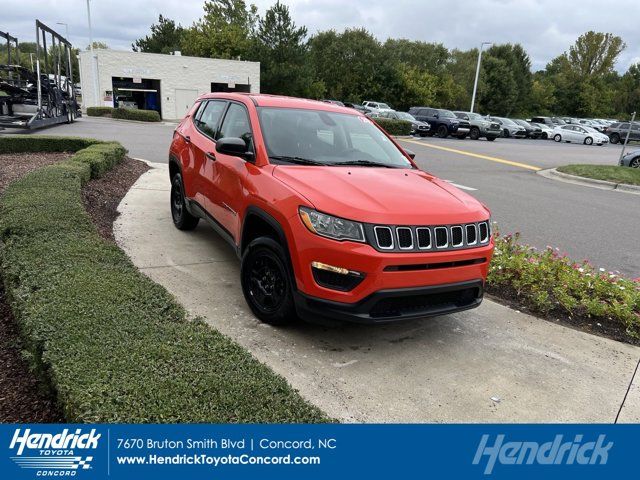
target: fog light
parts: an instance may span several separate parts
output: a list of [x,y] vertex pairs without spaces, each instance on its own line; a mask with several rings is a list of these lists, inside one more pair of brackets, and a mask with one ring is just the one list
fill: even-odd
[[340,291],[350,291],[362,282],[366,274],[363,273],[315,261],[311,263],[313,276],[317,284],[323,287]]

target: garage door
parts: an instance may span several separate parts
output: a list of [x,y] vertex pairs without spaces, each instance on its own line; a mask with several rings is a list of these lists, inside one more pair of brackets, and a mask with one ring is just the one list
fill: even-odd
[[176,111],[175,118],[182,119],[187,112],[191,107],[195,101],[198,95],[198,91],[194,89],[175,89],[175,99]]

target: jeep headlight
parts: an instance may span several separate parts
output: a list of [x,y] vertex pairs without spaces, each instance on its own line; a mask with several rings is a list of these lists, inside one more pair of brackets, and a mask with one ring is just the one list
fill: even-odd
[[313,233],[322,236],[337,240],[349,240],[359,242],[365,242],[363,225],[360,223],[325,214],[306,207],[299,207],[299,214],[304,225]]

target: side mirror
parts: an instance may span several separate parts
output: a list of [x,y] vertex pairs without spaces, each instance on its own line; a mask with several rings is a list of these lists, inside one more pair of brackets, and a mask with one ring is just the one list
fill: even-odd
[[216,143],[216,151],[220,153],[243,158],[247,160],[252,160],[254,156],[253,152],[249,151],[246,142],[242,138],[234,137],[220,138]]
[[439,114],[437,113],[435,113],[434,116],[434,118],[439,118]]
[[405,148],[404,150],[407,155],[413,160],[414,159],[416,154],[411,150]]

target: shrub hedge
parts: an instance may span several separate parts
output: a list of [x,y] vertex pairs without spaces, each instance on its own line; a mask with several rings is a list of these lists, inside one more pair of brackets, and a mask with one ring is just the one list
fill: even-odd
[[57,137],[41,135],[5,135],[0,138],[0,154],[10,153],[31,152],[75,152],[95,144],[99,143],[99,141],[92,139],[76,137]]
[[[95,143],[68,160],[38,170],[11,184],[0,199],[0,266],[8,298],[19,325],[31,363],[52,389],[68,422],[320,422],[329,420],[323,413],[300,397],[286,382],[233,341],[199,321],[189,321],[183,309],[166,290],[141,273],[118,246],[99,237],[82,204],[80,186],[89,179],[101,175],[124,157],[125,151],[118,143]],[[53,139],[46,145],[58,152]],[[61,145],[69,145],[68,139],[60,139]]]
[[378,125],[391,135],[411,135],[411,122],[404,120],[400,120],[384,118],[372,118]]
[[161,119],[159,113],[154,110],[146,110],[122,108],[104,107],[87,107],[87,116],[106,116],[118,119],[132,120],[150,122],[159,122]]
[[630,337],[640,340],[640,278],[634,280],[622,277],[618,272],[609,272],[593,266],[586,260],[576,263],[550,246],[543,251],[539,251],[532,247],[519,243],[519,233],[511,235],[495,236],[496,248],[490,267],[487,283],[489,292],[518,302],[539,313],[546,314],[566,315],[569,317],[588,318],[595,322],[615,324]]

